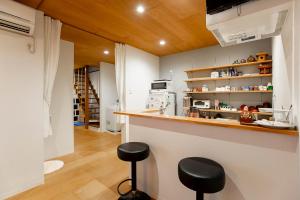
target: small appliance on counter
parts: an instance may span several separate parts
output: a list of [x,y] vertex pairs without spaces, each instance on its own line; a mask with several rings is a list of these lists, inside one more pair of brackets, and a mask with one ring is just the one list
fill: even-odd
[[170,80],[163,79],[161,80],[156,80],[151,83],[151,90],[152,94],[154,92],[173,92],[174,90],[173,86],[173,82]]
[[183,107],[190,108],[191,106],[192,98],[190,96],[186,96],[184,97],[183,98]]
[[195,99],[193,100],[193,104],[192,106],[196,108],[203,109],[210,109],[211,105],[211,104],[210,100],[199,100]]
[[189,116],[190,110],[192,103],[192,98],[189,96],[184,96],[183,99],[183,115],[185,116]]

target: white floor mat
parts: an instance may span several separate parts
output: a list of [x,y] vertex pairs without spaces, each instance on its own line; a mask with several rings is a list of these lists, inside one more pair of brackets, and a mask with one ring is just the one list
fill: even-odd
[[49,174],[56,171],[60,169],[64,166],[64,162],[59,160],[51,160],[49,161],[45,161],[44,164],[44,172],[45,176],[47,174]]

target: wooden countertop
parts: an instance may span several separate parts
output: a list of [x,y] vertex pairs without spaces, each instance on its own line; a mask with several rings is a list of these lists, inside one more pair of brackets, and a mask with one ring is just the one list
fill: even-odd
[[172,116],[149,113],[147,113],[121,112],[116,112],[113,114],[126,115],[132,117],[151,118],[156,119],[167,120],[171,120],[179,122],[188,123],[200,124],[212,126],[216,126],[228,128],[232,128],[250,130],[264,132],[279,134],[289,135],[294,136],[298,136],[298,132],[297,130],[293,130],[287,129],[285,130],[268,128],[257,126],[245,125],[241,125],[238,121],[234,120],[225,120],[223,121],[210,119],[196,118],[187,117],[181,116]]

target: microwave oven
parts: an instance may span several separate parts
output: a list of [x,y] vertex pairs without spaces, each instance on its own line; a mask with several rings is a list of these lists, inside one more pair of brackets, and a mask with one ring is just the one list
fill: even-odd
[[154,92],[158,92],[162,91],[173,92],[173,82],[169,80],[156,80],[158,81],[153,81],[151,84],[151,91]]
[[199,108],[202,109],[209,109],[211,107],[210,102],[210,100],[193,100],[193,107]]

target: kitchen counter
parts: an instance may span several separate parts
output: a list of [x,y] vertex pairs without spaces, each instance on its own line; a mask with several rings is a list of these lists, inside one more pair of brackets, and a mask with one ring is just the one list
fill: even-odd
[[298,131],[296,130],[285,129],[283,130],[279,129],[275,129],[257,126],[246,125],[242,125],[236,120],[222,120],[210,119],[196,118],[180,116],[173,116],[163,115],[157,114],[158,110],[151,111],[153,112],[146,111],[142,113],[130,112],[115,112],[115,114],[124,115],[126,115],[132,117],[151,118],[165,120],[171,120],[183,123],[190,123],[207,125],[212,126],[218,126],[228,128],[243,129],[256,131],[263,132],[278,134],[281,134],[293,136],[298,136]]
[[[216,161],[224,167],[226,175],[226,184],[224,190],[215,194],[206,194],[204,199],[229,200],[240,200],[253,199],[257,200],[268,199],[276,200],[289,199],[299,199],[300,193],[298,189],[298,170],[299,157],[297,153],[298,149],[298,132],[293,130],[281,130],[252,126],[247,126],[241,125],[236,121],[224,121],[174,116],[159,115],[159,112],[148,111],[142,113],[138,112],[119,112],[115,114],[126,115],[126,125],[122,133],[125,137],[125,142],[143,142],[149,145],[151,154],[150,152],[149,158],[137,163],[137,168],[138,188],[148,193],[152,198],[160,200],[195,199],[195,192],[183,186],[178,177],[178,162],[183,158],[196,156],[208,158]],[[288,169],[283,172],[282,169]]]

